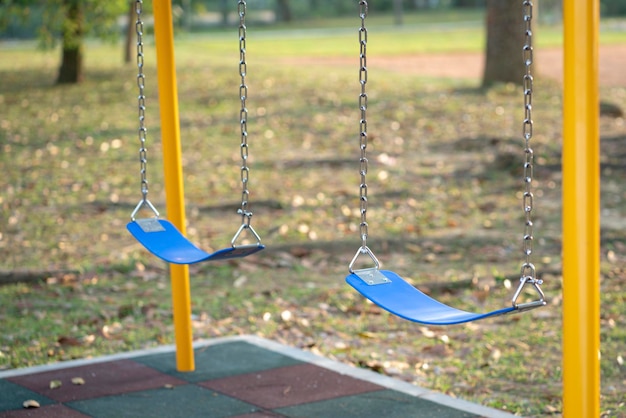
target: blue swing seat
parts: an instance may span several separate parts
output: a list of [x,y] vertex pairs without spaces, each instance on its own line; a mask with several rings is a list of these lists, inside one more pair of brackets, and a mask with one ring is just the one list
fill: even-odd
[[346,277],[346,282],[368,299],[383,309],[406,320],[429,325],[449,325],[463,323],[506,314],[518,310],[513,306],[486,313],[473,313],[453,308],[438,301],[425,294],[404,280],[394,272],[375,268],[368,268],[354,271]]
[[193,244],[169,221],[155,218],[133,220],[127,224],[128,231],[148,250],[156,256],[167,262],[175,264],[192,264],[204,261],[212,261],[245,257],[262,250],[266,247],[259,242],[255,244],[235,246],[218,250],[212,253],[208,253]]

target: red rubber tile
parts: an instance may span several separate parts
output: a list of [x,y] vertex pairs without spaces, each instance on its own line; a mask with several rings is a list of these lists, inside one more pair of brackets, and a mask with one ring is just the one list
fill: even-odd
[[202,382],[200,385],[255,405],[268,409],[278,408],[374,391],[383,390],[381,386],[337,373],[330,370],[309,364],[301,364],[252,373]]
[[60,404],[56,404],[54,405],[49,405],[38,408],[33,408],[0,412],[0,418],[27,418],[31,417],[60,418],[88,418],[90,417],[65,406]]
[[[100,363],[27,375],[8,378],[7,380],[20,385],[56,401],[63,402],[80,400],[162,387],[166,385],[177,385],[186,384],[186,382],[159,372],[142,364],[127,360],[120,360],[111,362]],[[75,385],[70,381],[75,377],[80,377],[84,379],[85,385]],[[61,387],[50,389],[51,380],[58,380],[62,383]]]

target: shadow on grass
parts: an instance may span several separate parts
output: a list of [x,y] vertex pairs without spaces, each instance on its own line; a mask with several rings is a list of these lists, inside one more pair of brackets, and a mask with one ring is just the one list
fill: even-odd
[[[56,84],[57,74],[58,70],[45,69],[23,69],[19,71],[9,70],[0,70],[0,92],[7,93],[38,91],[49,89],[65,88],[76,84]],[[130,81],[135,82],[137,70],[129,66],[120,66],[119,68],[111,69],[99,69],[95,70],[91,69],[85,71],[84,80],[80,85],[89,84],[99,84],[103,82],[108,82],[126,77]]]

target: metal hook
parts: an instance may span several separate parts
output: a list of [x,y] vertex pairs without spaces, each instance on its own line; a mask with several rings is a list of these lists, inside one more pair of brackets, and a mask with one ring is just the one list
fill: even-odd
[[156,218],[160,217],[159,216],[159,212],[147,198],[143,198],[137,205],[131,214],[131,221],[135,221],[137,213],[145,206],[146,206],[152,211]]
[[354,273],[353,267],[355,264],[358,258],[363,254],[364,254],[368,255],[375,265],[375,270],[379,270],[380,266],[380,262],[379,261],[374,254],[370,249],[368,246],[361,246],[357,251],[349,265],[349,271],[350,273]]
[[233,237],[231,241],[231,246],[236,249],[236,242],[239,237],[244,230],[249,230],[250,232],[256,240],[257,241],[257,245],[261,245],[261,239],[260,237],[253,228],[250,224],[243,223],[239,228]]
[[[512,304],[515,309],[520,311],[528,310],[547,305],[546,304],[545,296],[540,286],[544,282],[540,279],[537,279],[534,265],[531,263],[525,263],[521,269],[520,283],[512,299]],[[524,288],[527,284],[531,284],[539,296],[537,300],[530,302],[518,304],[517,300],[520,296]]]

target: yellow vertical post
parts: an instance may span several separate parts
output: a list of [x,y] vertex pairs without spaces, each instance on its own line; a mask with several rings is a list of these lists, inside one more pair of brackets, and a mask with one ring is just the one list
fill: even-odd
[[563,416],[570,418],[587,418],[600,416],[600,369],[599,365],[600,331],[599,323],[600,299],[599,265],[600,255],[600,232],[599,111],[598,73],[599,0],[565,0],[563,5],[564,11],[564,91],[563,140]]
[[[155,37],[157,56],[157,71],[163,151],[164,161],[164,172],[166,195],[166,205],[168,218],[181,232],[185,231],[184,193],[183,182],[178,103],[175,63],[172,12],[170,0],[154,0]],[[193,348],[192,344],[193,340],[191,321],[191,312],[189,270],[187,265],[177,265],[171,264],[170,269],[176,348],[176,362],[178,372],[191,371],[195,369]]]

